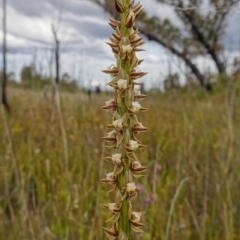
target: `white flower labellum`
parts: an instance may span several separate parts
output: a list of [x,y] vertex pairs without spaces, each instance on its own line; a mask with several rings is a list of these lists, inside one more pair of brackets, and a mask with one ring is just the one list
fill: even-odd
[[118,164],[118,165],[121,164],[122,160],[121,161],[122,155],[118,153],[117,153],[112,155],[112,159],[113,163]]
[[127,183],[126,191],[129,193],[132,193],[136,191],[136,186],[134,182],[130,183]]
[[106,174],[106,179],[108,180],[112,180],[114,177],[114,173],[112,172],[110,172]]
[[110,99],[110,100],[105,102],[106,104],[106,106],[110,106],[111,105],[115,102],[114,99]]
[[123,127],[122,123],[122,119],[118,119],[114,121],[113,122],[113,126],[117,128],[122,128]]
[[134,90],[134,95],[137,96],[141,95],[141,91],[137,90]]
[[123,54],[124,53],[130,53],[132,51],[132,47],[129,43],[129,45],[122,45]]
[[115,136],[117,133],[118,132],[114,130],[112,131],[108,133],[107,132],[107,137],[115,137]]
[[140,108],[141,110],[141,105],[137,102],[132,102],[132,104],[131,108],[132,112],[136,113],[139,112]]
[[132,150],[136,150],[139,146],[138,142],[133,140],[130,140],[129,143],[129,148]]
[[140,212],[132,212],[132,220],[135,222],[140,222],[142,213]]
[[117,84],[119,89],[127,89],[127,81],[128,80],[120,79],[116,82]]
[[117,204],[115,203],[109,203],[108,206],[110,211],[114,211],[117,207]]

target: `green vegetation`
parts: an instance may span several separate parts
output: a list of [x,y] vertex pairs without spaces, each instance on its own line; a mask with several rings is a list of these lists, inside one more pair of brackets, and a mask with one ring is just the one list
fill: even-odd
[[[61,93],[61,104],[66,135],[68,156],[66,157],[66,145],[61,132],[61,118],[51,100],[50,91],[46,97],[41,91],[36,92],[25,89],[10,89],[9,101],[12,107],[12,114],[5,116],[1,111],[0,119],[0,240],[25,240],[30,239],[49,240],[53,239],[86,240],[101,240],[105,239],[102,229],[103,222],[110,217],[109,213],[101,209],[99,205],[112,197],[105,194],[109,188],[98,181],[106,172],[106,168],[111,171],[111,164],[103,163],[103,156],[110,154],[103,146],[101,138],[107,132],[103,124],[111,119],[111,115],[101,110],[99,106],[110,98],[106,95],[95,96],[89,101],[88,96],[81,93]],[[240,158],[240,90],[237,82],[227,90],[221,88],[209,94],[204,89],[182,90],[161,94],[154,91],[145,102],[145,106],[152,110],[140,116],[141,120],[149,126],[148,134],[138,135],[142,141],[148,143],[149,147],[135,154],[141,154],[142,164],[148,167],[147,176],[141,179],[144,189],[135,203],[136,210],[145,209],[145,233],[133,239],[156,240],[165,239],[168,222],[168,240],[240,240],[240,234]],[[172,209],[171,221],[168,221],[171,205]],[[8,124],[11,137],[7,134]],[[180,194],[174,195],[178,189]],[[178,188],[182,180],[182,186]]]

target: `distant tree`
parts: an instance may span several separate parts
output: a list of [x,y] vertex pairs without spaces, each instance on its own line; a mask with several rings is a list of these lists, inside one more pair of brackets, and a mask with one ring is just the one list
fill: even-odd
[[60,42],[58,38],[57,31],[58,30],[56,30],[54,25],[52,25],[52,31],[54,36],[55,46],[55,50],[54,48],[55,54],[55,61],[56,71],[56,75],[55,80],[56,84],[59,84],[59,75],[60,71],[59,64],[59,56],[60,46],[59,48]]
[[235,74],[239,74],[240,72],[240,59],[236,57],[233,62],[233,73]]
[[67,83],[68,82],[69,82],[71,78],[70,77],[68,73],[64,73],[62,76],[62,80],[61,78],[62,81]]
[[35,70],[33,64],[25,66],[24,66],[21,71],[20,76],[21,74],[21,80],[22,84],[26,87],[30,87],[32,84],[33,80],[35,76]]
[[226,67],[224,61],[221,57],[221,54],[224,47],[220,42],[221,39],[225,33],[226,24],[226,20],[233,7],[237,5],[240,1],[238,0],[209,0],[208,2],[207,9],[203,12],[199,10],[203,7],[203,0],[194,0],[190,1],[176,0],[157,0],[158,2],[163,3],[175,9],[175,12],[179,19],[184,25],[184,29],[176,28],[179,34],[178,39],[174,39],[171,44],[177,45],[183,49],[185,54],[189,55],[193,54],[194,56],[204,54],[209,54],[214,62],[219,73],[226,73]]
[[64,73],[61,78],[60,85],[61,83],[61,89],[64,90],[71,92],[73,92],[77,90],[78,89],[76,80],[72,79],[70,75],[68,73]]
[[[19,85],[18,82],[16,82],[15,72],[11,71],[7,73],[7,76],[8,86],[17,86]],[[1,72],[0,70],[0,82],[2,82],[3,74],[2,70]]]
[[178,89],[180,87],[179,80],[179,75],[176,73],[172,74],[174,73],[169,74],[165,79],[164,82],[164,89],[167,90],[171,90]]

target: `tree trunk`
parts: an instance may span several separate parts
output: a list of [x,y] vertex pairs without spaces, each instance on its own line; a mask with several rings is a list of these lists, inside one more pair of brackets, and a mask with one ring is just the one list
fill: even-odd
[[3,63],[2,80],[2,93],[1,97],[2,103],[7,111],[10,112],[10,107],[7,100],[7,91],[6,93],[7,85],[7,75],[6,52],[6,0],[3,0],[3,50],[2,48],[3,56]]
[[57,33],[54,26],[52,24],[52,31],[54,36],[55,44],[55,55],[56,71],[56,76],[55,80],[58,87],[59,81],[59,41],[57,35]]

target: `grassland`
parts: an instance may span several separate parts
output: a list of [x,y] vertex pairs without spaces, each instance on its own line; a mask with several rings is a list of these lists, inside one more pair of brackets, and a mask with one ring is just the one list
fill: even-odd
[[[100,110],[100,106],[111,97],[109,95],[93,96],[91,100],[82,93],[61,93],[61,114],[51,100],[50,93],[45,95],[41,92],[9,89],[12,115],[0,114],[0,240],[104,240],[105,238],[101,229],[108,216],[107,212],[101,208],[101,203],[112,202],[112,196],[106,193],[109,188],[99,181],[112,167],[103,160],[103,156],[110,154],[100,139],[106,131],[104,125],[111,120],[110,113]],[[219,89],[210,94],[200,90],[187,92],[152,93],[143,104],[151,110],[139,116],[144,125],[149,126],[149,132],[138,136],[149,147],[138,153],[143,165],[149,166],[147,176],[139,180],[143,188],[134,204],[136,210],[144,210],[145,234],[135,236],[133,240],[240,240],[240,94],[239,87],[235,86],[230,90]]]

